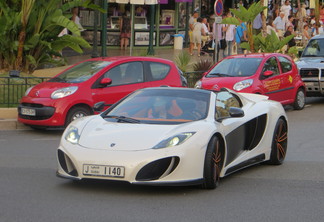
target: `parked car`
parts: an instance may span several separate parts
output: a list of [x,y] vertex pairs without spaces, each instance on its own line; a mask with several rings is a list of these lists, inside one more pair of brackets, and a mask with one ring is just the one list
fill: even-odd
[[300,74],[302,79],[305,83],[306,87],[306,96],[324,96],[324,34],[320,35],[317,35],[311,38],[307,45],[301,54],[299,61],[296,62]]
[[201,80],[196,83],[195,87],[198,88],[214,90],[218,90],[224,87],[240,92],[260,94],[268,96],[272,100],[278,101],[284,105],[292,104],[295,109],[300,110],[304,108],[305,102],[305,86],[299,74],[295,63],[289,56],[277,53],[264,53],[260,54],[235,55],[227,57],[218,63],[207,72]]
[[246,167],[265,162],[276,165],[282,164],[286,156],[288,136],[288,128],[287,117],[282,105],[278,102],[269,100],[266,96],[246,93],[242,94],[229,90],[224,90],[217,92],[188,88],[158,87],[138,90],[99,115],[90,116],[74,121],[68,126],[63,134],[57,152],[58,169],[56,175],[71,180],[94,179],[125,181],[133,184],[152,185],[190,185],[201,184],[203,188],[211,189],[216,188],[221,178]]
[[187,83],[181,72],[172,61],[158,58],[148,57],[108,57],[106,58],[96,58],[83,61],[69,68],[47,81],[30,88],[26,91],[25,95],[21,100],[18,109],[18,120],[23,123],[35,127],[43,126],[56,127],[66,126],[74,119],[93,114],[92,106],[99,101],[104,101],[109,106],[115,103],[120,99],[137,89],[158,86],[185,87]]

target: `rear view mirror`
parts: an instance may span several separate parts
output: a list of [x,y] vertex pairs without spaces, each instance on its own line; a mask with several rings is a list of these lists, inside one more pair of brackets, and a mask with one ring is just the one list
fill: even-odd
[[105,107],[105,102],[100,102],[96,103],[93,107],[93,110],[96,112],[101,112]]
[[230,107],[229,109],[229,113],[231,117],[244,117],[244,115],[245,115],[243,110],[240,108],[234,107]]
[[268,70],[264,72],[263,75],[263,76],[268,77],[273,75],[274,74],[273,71]]
[[111,84],[112,83],[112,79],[108,78],[104,78],[100,81],[100,85],[104,87]]

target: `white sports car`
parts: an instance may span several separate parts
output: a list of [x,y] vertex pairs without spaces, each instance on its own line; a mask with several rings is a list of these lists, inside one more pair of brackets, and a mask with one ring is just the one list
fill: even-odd
[[[226,89],[216,92],[197,89],[160,87],[141,89],[131,94],[99,115],[90,116],[73,121],[65,130],[57,153],[58,161],[58,168],[57,175],[64,178],[79,180],[84,179],[101,179],[121,181],[126,181],[134,184],[161,185],[188,185],[201,184],[203,188],[212,189],[218,186],[220,178],[246,167],[265,161],[272,164],[281,164],[284,160],[287,148],[287,117],[281,104],[261,95],[237,93]],[[102,103],[96,105],[97,110],[103,107]]]

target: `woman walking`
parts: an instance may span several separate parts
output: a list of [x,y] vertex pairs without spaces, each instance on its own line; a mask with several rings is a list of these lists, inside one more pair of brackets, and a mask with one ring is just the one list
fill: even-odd
[[120,25],[121,39],[121,44],[120,42],[121,49],[127,49],[127,47],[129,44],[129,40],[131,36],[131,21],[129,17],[128,18],[125,12],[122,17],[120,21]]
[[205,33],[202,23],[202,18],[198,17],[200,18],[197,18],[197,22],[194,25],[192,36],[193,36],[193,43],[196,44],[198,55],[199,56],[200,56],[201,46],[202,39],[202,35],[205,35]]

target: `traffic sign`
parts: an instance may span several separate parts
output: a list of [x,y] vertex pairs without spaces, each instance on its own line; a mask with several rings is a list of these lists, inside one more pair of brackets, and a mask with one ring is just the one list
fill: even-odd
[[214,9],[215,13],[217,16],[221,16],[223,12],[223,4],[222,0],[216,0],[214,5]]

